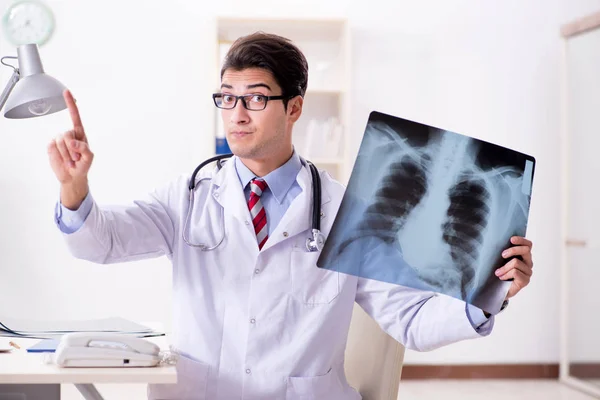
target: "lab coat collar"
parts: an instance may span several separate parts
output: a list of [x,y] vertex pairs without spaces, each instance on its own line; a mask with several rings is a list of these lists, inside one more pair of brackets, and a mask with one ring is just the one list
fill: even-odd
[[[312,227],[312,178],[309,167],[304,159],[301,158],[302,163],[302,167],[299,172],[296,179],[302,191],[293,201],[277,226],[261,250],[265,251],[287,238],[292,238],[301,233],[306,231],[310,231]],[[321,183],[321,208],[332,200],[327,189],[327,184]]]
[[223,208],[225,215],[232,215],[241,222],[248,221],[250,217],[243,191],[235,167],[235,160],[236,156],[234,156],[225,162],[223,166],[213,177],[212,196]]
[[219,170],[215,170],[214,174],[212,178],[212,182],[214,186],[221,187],[226,186],[226,182],[231,174],[236,172],[234,167],[236,156],[232,156],[231,158],[223,162],[223,167]]
[[[300,172],[304,171],[307,173],[303,176],[303,180],[298,179],[298,182],[303,191],[307,188],[309,189],[311,198],[311,205],[312,203],[312,176],[307,162],[304,158],[300,157],[303,167]],[[331,201],[331,197],[327,189],[329,185],[323,181],[321,174],[320,173],[321,181],[321,206],[325,205]],[[312,225],[312,211],[310,220]],[[299,176],[300,179],[300,173]]]
[[[263,247],[261,251],[265,251],[281,241],[311,229],[312,225],[312,179],[309,167],[305,160],[301,158],[302,166],[296,179],[302,191],[293,201],[277,226]],[[213,176],[212,197],[224,208],[224,214],[232,216],[242,223],[250,220],[250,214],[245,199],[242,186],[236,171],[233,157],[225,163],[222,169]],[[322,179],[321,188],[321,207],[331,201],[331,197],[327,189],[327,185]],[[253,235],[253,228],[246,226]]]

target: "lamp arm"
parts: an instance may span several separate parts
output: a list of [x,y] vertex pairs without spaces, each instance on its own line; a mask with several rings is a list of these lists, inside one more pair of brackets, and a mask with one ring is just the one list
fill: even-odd
[[5,88],[0,96],[0,111],[1,111],[5,104],[11,92],[16,84],[19,80],[20,78],[20,74],[18,69],[15,69]]

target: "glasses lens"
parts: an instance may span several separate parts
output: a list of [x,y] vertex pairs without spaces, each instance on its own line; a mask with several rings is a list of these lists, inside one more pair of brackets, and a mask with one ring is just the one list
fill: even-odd
[[234,108],[236,104],[237,100],[235,96],[226,94],[217,94],[214,96],[214,100],[217,107],[227,109]]
[[266,96],[262,95],[249,95],[244,97],[244,100],[247,107],[250,110],[256,111],[265,109],[267,101],[267,100]]

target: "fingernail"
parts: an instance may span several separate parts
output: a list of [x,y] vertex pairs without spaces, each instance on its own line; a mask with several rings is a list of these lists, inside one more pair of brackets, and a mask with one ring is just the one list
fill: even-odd
[[508,251],[504,251],[502,254],[503,257],[507,257],[508,255]]
[[496,276],[500,276],[501,272],[501,269],[497,269],[495,272],[495,274]]

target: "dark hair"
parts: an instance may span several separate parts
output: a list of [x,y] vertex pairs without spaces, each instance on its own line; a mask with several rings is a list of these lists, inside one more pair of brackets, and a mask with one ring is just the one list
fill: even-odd
[[[290,98],[299,95],[304,96],[307,88],[308,74],[308,64],[304,55],[297,46],[288,39],[277,35],[261,32],[258,32],[238,38],[232,45],[225,57],[221,72],[221,80],[227,68],[238,71],[248,68],[260,68],[266,70],[272,74],[277,83],[282,89],[282,95]],[[283,103],[286,108],[289,99],[284,99]]]

